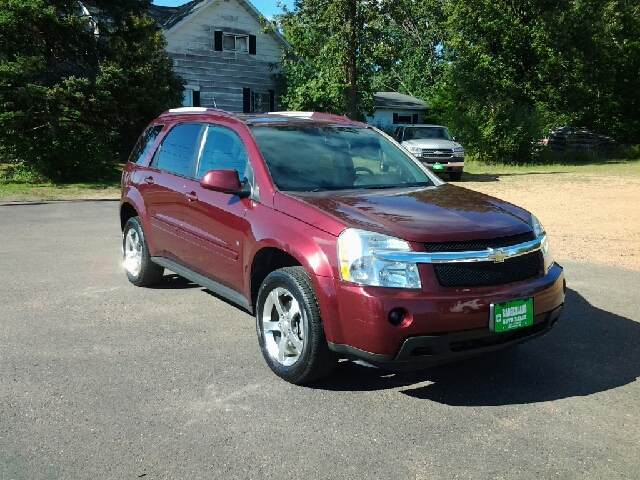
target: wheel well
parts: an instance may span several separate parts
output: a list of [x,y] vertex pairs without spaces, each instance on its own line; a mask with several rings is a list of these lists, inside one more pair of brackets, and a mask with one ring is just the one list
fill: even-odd
[[272,272],[280,268],[295,266],[301,266],[301,263],[288,253],[276,248],[264,248],[257,253],[253,259],[251,273],[251,299],[254,309],[256,305],[258,292],[265,278]]
[[121,230],[124,230],[124,226],[129,219],[138,215],[138,214],[134,207],[128,203],[124,203],[121,208],[120,212],[121,226]]

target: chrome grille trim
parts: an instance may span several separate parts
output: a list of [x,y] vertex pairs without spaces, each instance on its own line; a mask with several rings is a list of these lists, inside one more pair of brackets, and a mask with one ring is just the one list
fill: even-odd
[[546,239],[546,235],[542,235],[534,240],[515,245],[508,247],[494,249],[490,248],[482,251],[452,252],[409,252],[382,250],[375,250],[373,253],[375,257],[385,261],[405,263],[441,264],[450,263],[473,262],[491,262],[500,263],[506,260],[524,255],[540,250]]

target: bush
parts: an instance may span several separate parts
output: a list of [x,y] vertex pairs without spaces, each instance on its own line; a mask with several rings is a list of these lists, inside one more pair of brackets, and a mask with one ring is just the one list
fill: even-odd
[[181,104],[183,83],[172,71],[162,32],[158,31],[155,22],[143,14],[149,3],[144,0],[119,0],[99,2],[103,12],[96,31],[78,11],[78,2],[69,0],[0,0],[0,151],[13,167],[5,174],[17,179],[44,178],[56,182],[93,181],[112,180],[115,166],[127,156],[144,126],[164,110]]

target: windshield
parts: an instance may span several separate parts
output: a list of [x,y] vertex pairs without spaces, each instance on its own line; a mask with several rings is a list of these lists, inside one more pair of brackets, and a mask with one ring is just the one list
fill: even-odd
[[442,127],[435,126],[433,127],[409,127],[405,128],[404,138],[403,141],[413,140],[430,139],[447,140],[452,141],[452,138],[446,128]]
[[370,129],[352,126],[251,126],[250,128],[264,157],[273,181],[281,191],[311,191],[405,187],[410,186],[430,186],[434,184],[428,175],[416,164],[414,160],[378,133]]

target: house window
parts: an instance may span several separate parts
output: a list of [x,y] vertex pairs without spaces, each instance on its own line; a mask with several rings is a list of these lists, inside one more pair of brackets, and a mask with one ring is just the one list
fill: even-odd
[[214,51],[226,51],[247,52],[251,55],[256,55],[256,36],[254,35],[228,33],[221,31],[214,31]]
[[393,124],[419,124],[419,114],[403,114],[393,113]]
[[227,34],[225,33],[223,37],[223,50],[237,51],[248,52],[248,35],[239,35]]
[[245,87],[243,90],[243,113],[264,113],[275,110],[275,93],[273,90],[257,91]]
[[185,89],[183,93],[183,107],[201,107],[200,100],[200,87],[191,85],[185,85]]
[[193,105],[193,91],[191,90],[185,90],[183,93],[183,107],[192,107]]

